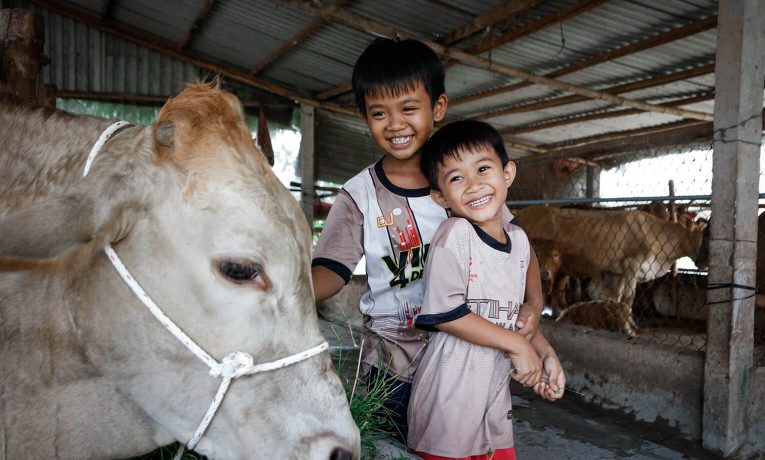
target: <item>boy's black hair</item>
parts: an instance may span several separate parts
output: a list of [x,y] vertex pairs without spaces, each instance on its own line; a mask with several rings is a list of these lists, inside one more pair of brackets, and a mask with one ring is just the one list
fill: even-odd
[[377,38],[368,46],[355,63],[352,76],[352,84],[356,103],[362,115],[366,118],[365,95],[399,96],[415,89],[421,84],[431,99],[432,109],[440,95],[445,93],[445,73],[443,65],[434,51],[421,42],[411,39],[401,41],[387,38]]
[[500,159],[503,167],[510,161],[501,136],[491,125],[483,122],[471,120],[463,120],[447,124],[438,130],[423,147],[421,158],[421,166],[423,174],[428,178],[429,184],[432,189],[438,190],[437,178],[439,167],[443,165],[446,157],[459,157],[459,150],[471,150],[483,147],[491,147]]

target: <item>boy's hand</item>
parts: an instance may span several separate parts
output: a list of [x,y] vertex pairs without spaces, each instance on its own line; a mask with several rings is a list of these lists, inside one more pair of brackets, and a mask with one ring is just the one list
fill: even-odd
[[541,378],[534,387],[534,391],[540,396],[548,400],[553,401],[562,398],[565,390],[566,379],[561,365],[556,355],[549,355],[542,360],[543,370]]
[[511,352],[506,354],[512,359],[512,364],[511,377],[526,387],[532,387],[540,381],[542,370],[542,363],[534,349],[527,340],[521,339]]
[[539,309],[528,303],[523,303],[520,308],[519,315],[516,322],[517,332],[519,333],[529,340],[533,339],[533,335],[537,332],[540,319]]

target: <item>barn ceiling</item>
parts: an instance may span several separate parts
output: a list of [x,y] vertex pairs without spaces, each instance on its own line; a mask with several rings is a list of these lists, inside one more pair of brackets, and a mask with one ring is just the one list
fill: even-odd
[[[231,86],[241,86],[239,94],[267,107],[291,107],[300,102],[318,108],[317,147],[319,178],[343,180],[379,155],[354,110],[349,81],[354,60],[371,40],[378,35],[420,38],[441,54],[447,70],[448,120],[472,118],[487,121],[501,131],[515,158],[579,155],[665,139],[679,142],[710,135],[713,109],[717,0],[478,0],[339,0],[335,1],[207,0],[33,0],[30,7],[48,16],[49,53],[56,69],[56,56],[77,52],[68,40],[86,40],[88,52],[105,59],[120,59],[124,51],[137,46],[131,59],[144,64],[151,80],[189,81],[189,73],[184,66],[222,74]],[[49,78],[66,92],[130,96],[171,93],[178,87],[170,83],[167,88],[98,82],[90,69],[62,84],[53,71]],[[102,33],[130,44],[104,51],[90,42]],[[158,54],[174,63],[153,72],[140,52]],[[322,167],[322,159],[339,167],[341,172]],[[5,6],[24,6],[30,3],[0,1]],[[166,75],[177,65],[176,76]]]

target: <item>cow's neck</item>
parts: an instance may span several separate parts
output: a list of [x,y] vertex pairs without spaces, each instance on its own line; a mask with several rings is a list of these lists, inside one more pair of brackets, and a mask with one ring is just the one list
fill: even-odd
[[[136,455],[156,447],[158,438],[170,443],[170,438],[154,425],[147,415],[131,402],[89,362],[78,340],[71,302],[64,296],[67,284],[63,278],[24,273],[25,281],[36,288],[24,290],[27,297],[0,304],[3,348],[0,407],[4,416],[0,421],[0,452],[25,452],[29,458],[122,458]],[[83,437],[74,434],[78,429],[89,433],[90,445],[82,443]],[[23,305],[23,311],[8,311],[10,305]],[[24,434],[29,432],[40,434],[32,441]],[[110,446],[111,452],[103,452],[103,446]],[[98,421],[98,426],[87,426],[92,421]],[[15,295],[3,292],[0,285],[0,295]],[[49,302],[53,297],[64,302]]]
[[[105,128],[113,122],[91,117],[77,117],[61,112],[51,113],[49,109],[35,108],[0,104],[0,139],[15,146],[9,152],[9,156],[0,156],[0,169],[2,176],[0,183],[0,213],[14,210],[51,195],[66,193],[66,189],[79,182],[78,178],[82,176],[82,167],[89,151]],[[126,130],[140,131],[143,127],[125,128]],[[108,143],[103,152],[109,150]]]
[[670,264],[682,257],[687,256],[696,259],[698,254],[700,238],[697,230],[686,228],[682,224],[669,221],[665,221],[657,219],[657,223],[661,224],[661,232],[669,237],[670,244],[663,244],[661,253],[665,255],[670,260]]

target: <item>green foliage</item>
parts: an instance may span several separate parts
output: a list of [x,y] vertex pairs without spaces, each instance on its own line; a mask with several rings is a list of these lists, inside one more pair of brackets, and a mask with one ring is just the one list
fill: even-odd
[[156,106],[143,106],[124,104],[105,102],[92,100],[72,99],[57,99],[56,104],[56,108],[78,115],[88,115],[108,119],[115,119],[127,121],[133,124],[149,124],[154,121],[159,111],[160,107]]
[[[345,360],[342,355],[338,359],[338,372],[343,380],[349,402],[351,414],[360,431],[361,437],[362,458],[374,458],[379,451],[378,444],[381,440],[389,438],[396,428],[389,410],[383,406],[390,393],[390,383],[386,381],[384,373],[378,373],[373,381],[367,382],[356,373],[351,378],[343,377],[348,372],[344,372]],[[360,363],[355,363],[357,371]]]
[[[172,460],[180,447],[180,443],[177,442],[170,445],[162,447],[148,454],[138,457],[134,457],[128,460]],[[207,458],[193,452],[184,452],[180,460],[203,460]]]

